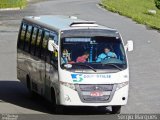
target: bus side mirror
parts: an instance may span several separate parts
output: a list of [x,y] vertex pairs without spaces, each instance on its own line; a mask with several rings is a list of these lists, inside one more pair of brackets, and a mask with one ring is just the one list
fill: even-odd
[[129,51],[133,51],[133,42],[134,41],[131,40],[127,41],[127,43],[125,47],[125,50],[131,52]]
[[53,48],[54,41],[53,40],[49,40],[48,45],[48,50],[52,52],[54,52],[54,46]]
[[55,44],[54,40],[49,40],[48,43],[48,50],[52,52],[55,52],[53,51],[58,50],[58,45]]

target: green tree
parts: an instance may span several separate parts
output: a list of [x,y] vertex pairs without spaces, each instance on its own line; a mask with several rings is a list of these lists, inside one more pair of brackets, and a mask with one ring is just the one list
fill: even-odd
[[155,0],[155,4],[158,9],[160,9],[160,0]]

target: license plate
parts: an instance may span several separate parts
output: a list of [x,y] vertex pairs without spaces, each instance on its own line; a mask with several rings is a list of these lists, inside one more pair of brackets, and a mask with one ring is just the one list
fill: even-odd
[[94,97],[98,97],[103,96],[103,92],[98,91],[94,91],[90,93],[90,96]]

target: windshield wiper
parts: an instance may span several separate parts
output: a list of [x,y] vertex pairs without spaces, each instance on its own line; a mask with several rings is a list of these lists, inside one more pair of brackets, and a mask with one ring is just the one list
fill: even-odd
[[84,66],[87,67],[91,69],[95,72],[97,72],[97,70],[91,66],[90,65],[78,63],[77,65],[77,63],[72,65]]
[[121,71],[123,70],[123,69],[116,65],[111,63],[104,63],[106,64],[103,63],[102,65],[108,65],[113,66]]

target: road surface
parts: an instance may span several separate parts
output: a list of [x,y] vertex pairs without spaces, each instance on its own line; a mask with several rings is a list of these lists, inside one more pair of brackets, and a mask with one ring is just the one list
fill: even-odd
[[[128,104],[122,108],[122,113],[160,113],[160,93],[159,95],[160,87],[160,38],[160,34],[158,31],[150,29],[131,20],[127,18],[111,12],[105,10],[99,7],[98,3],[101,2],[98,0],[48,0],[41,2],[33,3],[23,10],[17,11],[6,11],[0,12],[0,113],[27,114],[52,114],[51,110],[49,109],[47,105],[41,97],[35,100],[31,99],[28,92],[24,86],[16,79],[16,43],[18,31],[19,24],[21,19],[25,16],[32,15],[51,15],[49,14],[56,15],[72,15],[76,16],[81,19],[97,21],[97,23],[113,28],[117,29],[121,33],[125,43],[128,40],[134,40],[134,51],[128,54],[129,61],[130,65],[130,87]],[[78,119],[84,118],[89,119],[104,119],[105,115],[99,115],[99,111],[93,110],[92,109],[90,113],[83,109],[74,109],[75,113],[72,114],[79,114],[76,116],[71,117],[70,115],[64,116],[53,115],[53,118],[74,119],[74,117]],[[88,115],[80,115],[82,110],[85,112],[81,114],[97,114],[92,117]],[[70,109],[71,113],[74,110]]]

